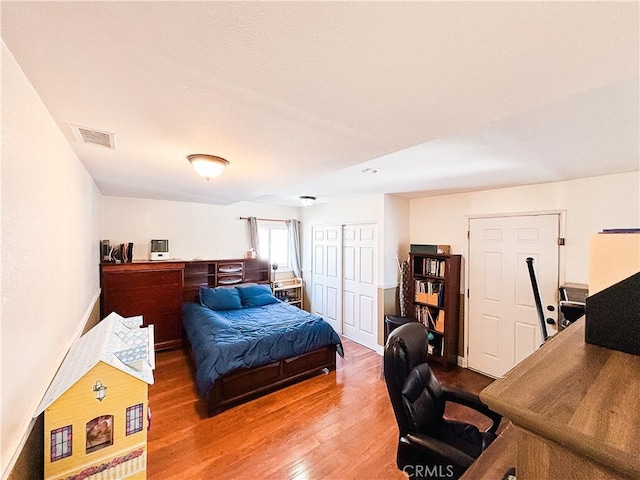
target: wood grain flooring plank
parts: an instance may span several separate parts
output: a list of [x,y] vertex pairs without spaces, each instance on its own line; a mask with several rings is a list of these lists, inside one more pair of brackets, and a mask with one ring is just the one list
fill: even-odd
[[[407,478],[396,466],[397,427],[382,375],[382,359],[378,354],[344,337],[345,359],[338,358],[337,370],[321,374],[225,411],[211,418],[207,418],[204,404],[197,396],[188,357],[181,351],[170,351],[157,354],[156,383],[150,387],[150,404],[153,414],[148,443],[148,480],[253,479],[339,479],[360,478],[394,480]],[[477,393],[492,380],[472,372],[455,370],[441,373],[443,379],[458,386],[468,386]]]

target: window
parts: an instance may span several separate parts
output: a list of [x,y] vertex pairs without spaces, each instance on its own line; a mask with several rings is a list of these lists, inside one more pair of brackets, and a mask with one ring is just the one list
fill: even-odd
[[259,256],[263,259],[268,259],[270,263],[278,263],[278,270],[283,270],[290,269],[289,254],[288,229],[285,222],[274,222],[260,221],[258,225],[258,230],[260,249]]
[[65,426],[51,431],[51,462],[53,462],[72,455],[72,426]]
[[113,415],[104,415],[95,418],[86,424],[86,453],[88,454],[99,450],[109,446],[113,445]]
[[126,435],[130,435],[137,432],[142,431],[143,427],[143,404],[139,404],[134,406],[126,408]]

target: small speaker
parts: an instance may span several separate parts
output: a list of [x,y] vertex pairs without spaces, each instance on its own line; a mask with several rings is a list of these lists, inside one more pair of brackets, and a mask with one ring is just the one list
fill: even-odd
[[110,260],[110,244],[109,240],[102,240],[101,243],[101,261],[104,262],[109,262]]
[[169,249],[168,240],[163,239],[161,240],[151,240],[150,253],[150,260],[169,260]]

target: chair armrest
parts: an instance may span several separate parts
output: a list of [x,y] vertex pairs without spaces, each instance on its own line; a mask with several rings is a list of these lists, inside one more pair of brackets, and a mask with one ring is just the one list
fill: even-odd
[[444,461],[449,462],[459,469],[465,470],[474,462],[474,458],[448,444],[431,437],[419,434],[407,434],[406,439],[410,444],[419,446],[424,449],[433,454],[434,453],[442,457]]
[[492,420],[492,425],[485,431],[495,433],[502,419],[501,415],[489,409],[480,399],[478,395],[472,393],[443,386],[444,397],[446,401],[457,403],[473,409]]
[[566,300],[562,300],[558,303],[560,307],[565,306],[579,308],[585,308],[586,304],[585,302],[573,301]]

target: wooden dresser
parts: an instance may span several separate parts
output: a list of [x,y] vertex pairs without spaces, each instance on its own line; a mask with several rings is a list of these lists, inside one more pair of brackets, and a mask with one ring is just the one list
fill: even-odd
[[143,315],[145,325],[154,324],[156,350],[182,347],[182,301],[193,301],[197,294],[200,286],[214,287],[245,282],[269,283],[269,261],[256,259],[227,260],[171,261],[140,261],[129,263],[101,263],[101,319],[113,311],[125,317]]
[[529,357],[481,392],[480,396],[483,402],[512,421],[516,431],[517,445],[517,459],[516,474],[518,480],[577,478],[608,480],[624,478],[640,479],[640,356],[633,355],[585,343],[585,322],[584,318],[566,328]]

